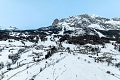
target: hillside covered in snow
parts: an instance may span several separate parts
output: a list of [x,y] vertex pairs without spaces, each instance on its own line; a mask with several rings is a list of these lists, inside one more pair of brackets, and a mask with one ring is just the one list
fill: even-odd
[[30,30],[18,30],[17,28],[3,29],[0,30],[0,80],[54,80],[120,80],[120,18],[111,18],[111,19],[98,16],[92,16],[85,14],[81,14],[83,15],[72,16],[68,18],[64,18],[59,20],[57,19],[54,20],[51,26],[39,28],[40,29]]

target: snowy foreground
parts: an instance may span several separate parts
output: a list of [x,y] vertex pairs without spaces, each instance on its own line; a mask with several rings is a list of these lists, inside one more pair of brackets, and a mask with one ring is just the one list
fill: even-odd
[[[46,59],[45,60],[45,56],[47,53],[48,46],[51,45],[57,46],[57,45],[54,41],[50,41],[50,36],[48,36],[48,40],[44,42],[38,41],[40,42],[36,45],[35,45],[31,42],[26,42],[24,43],[30,47],[25,48],[23,44],[19,41],[11,40],[14,42],[2,41],[0,42],[1,48],[3,48],[0,54],[0,62],[2,62],[4,63],[4,67],[0,69],[0,80],[120,80],[120,69],[119,67],[115,67],[113,64],[109,64],[109,66],[107,62],[95,62],[94,58],[91,58],[91,56],[93,57],[102,56],[104,52],[108,52],[112,54],[108,54],[105,56],[111,56],[116,59],[112,61],[114,64],[118,62],[120,62],[120,53],[116,50],[115,50],[113,45],[110,43],[106,43],[104,48],[103,49],[101,45],[92,45],[88,44],[88,46],[98,46],[101,48],[99,54],[100,55],[94,55],[90,54],[90,52],[87,54],[82,54],[76,50],[77,51],[73,50],[76,48],[76,45],[70,44],[63,42],[62,46],[66,49],[68,47],[70,47],[71,52],[67,50],[59,50],[50,57]],[[23,48],[23,51],[21,51],[20,57],[13,65],[11,59],[8,59],[8,55],[11,54],[18,53],[16,52]],[[41,45],[42,44],[46,47],[39,49],[35,49],[39,46],[37,45]],[[40,57],[36,57],[37,55],[33,53],[39,53]],[[10,65],[12,66],[8,66],[8,63],[12,64]],[[85,47],[81,46],[81,49]],[[57,37],[55,40],[57,41]],[[35,61],[36,59],[39,61]],[[6,69],[9,68],[11,69]],[[34,60],[33,59],[34,56]]]
[[[105,65],[94,63],[93,60],[89,60],[90,59],[86,57],[88,56],[80,55],[75,55],[75,56],[68,54],[62,55],[61,57],[57,54],[55,55],[51,58],[48,60],[43,61],[35,64],[34,65],[30,64],[33,65],[27,69],[25,68],[27,67],[22,67],[22,68],[20,71],[19,69],[14,71],[9,72],[5,75],[10,77],[7,78],[7,77],[2,80],[18,80],[16,79],[23,80],[28,80],[36,75],[34,79],[35,80],[41,80],[39,79],[44,80],[119,80],[120,75],[119,74],[120,72],[115,68],[109,67]],[[45,62],[45,61],[49,61],[49,63],[51,63],[49,67],[46,63],[46,67],[43,71],[40,72],[40,68],[44,68],[45,66],[43,66]],[[115,76],[106,73],[107,71],[111,71],[111,72],[116,75]],[[61,58],[59,62],[55,62],[58,60],[58,55],[60,59]],[[89,61],[91,62],[89,64],[88,60]],[[85,60],[86,58],[86,62]]]

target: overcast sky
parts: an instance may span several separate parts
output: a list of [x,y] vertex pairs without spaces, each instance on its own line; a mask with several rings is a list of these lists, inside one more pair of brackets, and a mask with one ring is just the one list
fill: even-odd
[[90,14],[96,14],[101,16],[110,18],[113,17],[120,17],[120,0],[0,0],[0,26],[7,27],[12,26],[16,27],[20,29],[36,29],[42,27],[48,26],[51,25],[54,19],[57,18],[59,19],[64,18],[75,15],[77,15],[85,13],[92,15]]

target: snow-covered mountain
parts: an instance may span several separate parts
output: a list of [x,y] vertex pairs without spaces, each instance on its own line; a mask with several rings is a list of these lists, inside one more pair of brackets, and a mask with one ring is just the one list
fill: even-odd
[[11,31],[20,30],[18,28],[10,26],[11,27],[4,29],[7,30]]
[[91,15],[91,16],[87,14],[81,14],[83,15],[71,16],[68,18],[64,18],[60,20],[57,21],[59,22],[54,25],[60,25],[61,27],[61,25],[73,27],[77,28],[84,27],[88,27],[101,30],[114,30],[118,29],[119,31],[120,27],[120,18],[113,18],[109,19],[111,18],[106,18],[98,16],[93,15],[95,16]]
[[0,26],[0,30],[4,30],[6,29],[2,26]]
[[73,36],[88,35],[95,35],[101,37],[113,37],[111,38],[116,37],[120,37],[120,18],[106,18],[98,16],[92,15],[91,16],[87,14],[81,14],[83,15],[72,16],[68,18],[64,18],[59,20],[60,19],[55,19],[52,24],[52,26],[41,28],[38,29],[38,31],[44,32],[46,34],[61,34],[59,35],[68,34]]
[[18,30],[15,28],[10,27],[9,30],[0,30],[0,80],[18,80],[16,79],[23,80],[120,80],[120,34],[119,25],[120,18],[112,18],[112,19],[100,17],[101,16],[92,15],[90,16],[86,14],[82,14],[82,15],[73,16],[68,18],[64,18],[60,20],[56,19],[53,22],[51,26],[41,28],[34,30]]
[[0,30],[14,31],[19,30],[18,28],[10,26],[11,27],[6,28],[2,26],[0,26]]

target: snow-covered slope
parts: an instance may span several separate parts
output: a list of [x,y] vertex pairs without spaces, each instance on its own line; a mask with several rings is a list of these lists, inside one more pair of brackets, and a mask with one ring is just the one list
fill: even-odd
[[[30,67],[26,69],[26,67],[22,67],[24,68],[20,70],[16,70],[15,74],[13,71],[7,73],[9,77],[10,76],[13,76],[8,78],[8,79],[9,79],[12,80],[20,79],[21,80],[29,80],[33,78],[35,80],[41,80],[39,79],[46,80],[92,80],[90,79],[95,80],[105,80],[103,79],[110,80],[119,80],[119,76],[120,77],[118,69],[116,68],[109,67],[105,65],[96,63],[92,60],[90,60],[87,56],[81,55],[77,55],[73,56],[75,55],[65,54],[65,52],[62,56],[58,55],[57,56],[58,52],[57,54],[53,55],[53,57],[46,61],[50,61],[46,64],[45,62],[46,60],[35,64],[33,65],[32,63]],[[110,71],[112,72],[109,74],[105,72]],[[58,58],[60,58],[60,60],[59,62],[56,60],[59,60]],[[7,78],[5,79],[2,80],[6,80]],[[51,60],[51,61],[48,60],[52,59]],[[116,75],[111,75],[114,74]]]
[[[112,42],[107,44],[106,43],[104,48],[102,48],[102,45],[97,45],[87,44],[82,46],[71,44],[69,44],[65,42],[62,43],[62,45],[64,49],[58,49],[58,51],[56,52],[50,57],[46,59],[45,56],[50,48],[49,45],[58,47],[59,44],[55,42],[58,42],[59,38],[53,38],[53,34],[52,36],[47,36],[47,41],[39,41],[37,45],[34,45],[34,43],[27,43],[25,40],[24,43],[29,47],[25,47],[23,43],[18,41],[12,40],[10,40],[14,42],[4,41],[0,41],[1,48],[3,48],[1,53],[0,54],[0,61],[5,63],[3,64],[5,64],[3,68],[0,70],[1,74],[1,80],[14,80],[18,79],[23,80],[41,80],[39,79],[46,80],[89,80],[105,80],[103,79],[110,80],[119,80],[120,78],[120,73],[119,68],[115,67],[113,64],[119,63],[120,59],[120,55],[118,51],[114,49],[114,45],[112,45]],[[15,64],[12,64],[12,61],[7,57],[11,54],[16,54],[20,49],[24,50],[20,53],[20,57]],[[90,49],[85,49],[85,46],[95,47],[99,47],[100,49],[98,56],[93,52],[89,51],[89,50]],[[97,57],[101,57],[105,54],[103,53],[106,53],[106,58],[103,59],[103,62],[95,62],[95,60]],[[108,67],[108,63],[105,61],[110,56],[115,59],[113,61],[112,59],[112,64],[110,63]],[[12,69],[8,70],[8,63],[10,63],[11,64],[10,68]],[[83,54],[84,50],[87,50],[88,50],[88,52]],[[41,48],[37,49],[42,43],[43,47],[41,45]],[[82,52],[79,52],[79,50],[83,50]],[[69,46],[70,50],[69,52],[68,48]],[[38,57],[37,58],[38,55],[42,55]],[[39,61],[34,61],[37,60]]]
[[53,25],[47,27],[41,28],[34,30],[18,30],[15,28],[10,27],[8,30],[0,30],[0,80],[18,80],[16,79],[23,80],[120,80],[120,38],[119,23],[120,19],[119,18],[115,18],[109,19],[94,15],[90,16],[86,14],[82,14],[82,15],[73,16],[68,18],[64,18],[60,20],[54,20]]

